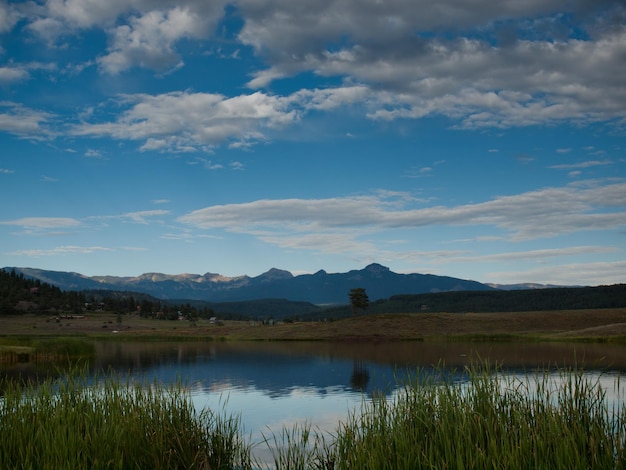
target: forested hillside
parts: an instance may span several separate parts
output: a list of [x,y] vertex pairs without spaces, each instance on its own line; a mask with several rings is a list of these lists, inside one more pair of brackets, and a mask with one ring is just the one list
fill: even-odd
[[452,312],[497,312],[561,310],[626,307],[626,283],[609,286],[570,288],[557,288],[509,291],[467,292],[449,292],[434,294],[408,295],[398,295],[390,297],[381,307],[390,310]]
[[297,318],[319,310],[319,307],[307,302],[296,302],[279,299],[264,299],[236,302],[215,303],[183,299],[179,300],[165,301],[143,293],[105,290],[64,291],[47,283],[26,277],[20,272],[0,270],[0,315],[12,315],[30,313],[56,315],[110,312],[125,314],[131,313],[153,318],[177,320],[182,316],[191,320],[198,318],[208,318],[218,315],[222,319],[268,319]]
[[148,295],[134,292],[102,291],[63,291],[59,288],[38,280],[27,278],[22,274],[11,271],[0,270],[0,314],[7,315],[30,313],[59,315],[70,314],[74,315],[102,311],[121,313],[136,313],[147,316],[159,316],[163,318],[178,319],[181,311],[191,318],[202,316],[211,316],[214,312],[207,307],[196,307],[186,304],[165,303]]
[[18,274],[14,271],[8,272],[0,269],[0,314],[18,314],[28,312],[81,312],[85,302],[84,294],[75,292],[64,292],[57,287],[35,280],[25,278],[22,274]]
[[[389,298],[372,302],[367,310],[366,314],[388,313],[447,312],[452,313],[475,312],[513,312],[615,308],[626,308],[626,283],[610,286],[567,288],[559,288],[507,291],[498,290],[490,291],[466,291],[433,293],[413,295],[396,295]],[[336,318],[351,316],[350,306],[342,306],[328,309],[320,313],[319,317]]]

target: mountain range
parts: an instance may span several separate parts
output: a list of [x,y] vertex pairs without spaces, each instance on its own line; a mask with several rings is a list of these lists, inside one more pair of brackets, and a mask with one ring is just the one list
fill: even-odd
[[360,270],[354,270],[344,273],[331,273],[321,270],[313,274],[294,275],[288,271],[273,268],[257,277],[244,276],[228,277],[216,273],[171,275],[160,273],[148,273],[133,277],[105,276],[86,276],[78,273],[53,271],[30,268],[2,268],[7,271],[14,270],[28,278],[32,278],[58,287],[63,290],[107,290],[140,292],[165,300],[181,299],[200,300],[212,302],[229,302],[262,299],[283,299],[310,302],[317,305],[347,303],[349,290],[356,287],[365,288],[370,300],[384,299],[397,294],[414,294],[457,291],[495,290],[491,286],[470,280],[427,274],[404,274],[394,273],[387,267],[374,263]]

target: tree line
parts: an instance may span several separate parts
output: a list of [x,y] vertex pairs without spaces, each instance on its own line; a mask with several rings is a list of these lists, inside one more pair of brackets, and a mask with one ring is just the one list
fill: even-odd
[[111,312],[123,314],[136,314],[147,317],[176,320],[181,316],[191,320],[204,317],[209,318],[214,315],[214,311],[209,307],[195,306],[188,303],[175,303],[165,302],[148,295],[134,292],[125,292],[101,290],[81,291],[63,291],[57,287],[36,279],[27,278],[21,273],[16,273],[14,269],[10,271],[0,270],[0,314],[8,315],[29,313],[59,315],[64,314],[81,314],[87,312]]

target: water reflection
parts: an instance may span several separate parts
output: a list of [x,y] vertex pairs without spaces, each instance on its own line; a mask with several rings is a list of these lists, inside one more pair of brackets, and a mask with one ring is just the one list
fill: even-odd
[[240,414],[245,431],[255,441],[294,423],[309,422],[312,426],[330,431],[365,399],[373,393],[383,393],[391,396],[396,390],[397,378],[419,368],[432,374],[435,368],[457,382],[467,381],[464,367],[478,360],[500,365],[507,374],[530,374],[538,370],[554,370],[558,367],[582,367],[589,373],[608,381],[606,387],[611,388],[610,380],[626,370],[626,347],[622,345],[554,343],[455,343],[405,342],[383,343],[271,342],[139,342],[103,341],[95,343],[96,355],[92,367],[93,371],[113,370],[124,375],[128,373],[163,383],[181,382],[188,387],[196,408],[224,409],[230,414]]
[[466,342],[450,343],[409,342],[373,343],[280,342],[96,342],[95,369],[112,369],[124,372],[147,372],[157,369],[171,369],[171,373],[181,368],[193,371],[203,370],[208,378],[227,376],[239,384],[252,382],[274,391],[293,385],[330,384],[342,384],[358,390],[365,389],[374,371],[439,366],[456,369],[461,369],[473,362],[486,360],[509,370],[528,370],[562,367],[581,367],[592,370],[626,371],[626,346],[610,344],[554,343],[470,343]]

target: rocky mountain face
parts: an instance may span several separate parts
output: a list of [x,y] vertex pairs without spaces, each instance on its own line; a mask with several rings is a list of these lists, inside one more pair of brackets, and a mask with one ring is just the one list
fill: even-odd
[[493,290],[490,286],[474,281],[427,274],[398,274],[379,264],[372,264],[361,270],[354,270],[344,273],[331,273],[321,270],[316,273],[294,276],[290,272],[273,268],[267,272],[255,277],[244,276],[228,277],[212,273],[171,275],[159,273],[148,273],[135,277],[99,276],[90,277],[75,273],[50,271],[28,268],[5,268],[59,287],[63,290],[89,290],[96,289],[141,292],[163,299],[185,299],[224,302],[273,298],[309,302],[317,304],[344,304],[348,302],[347,292],[354,287],[365,288],[371,301],[389,297],[398,294],[414,294],[453,291],[476,290]]

